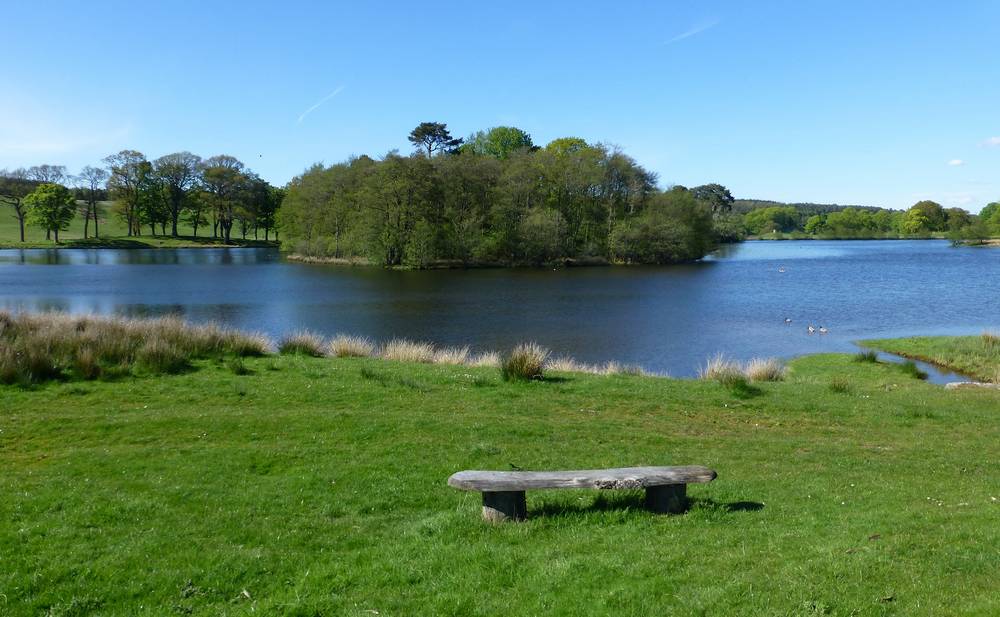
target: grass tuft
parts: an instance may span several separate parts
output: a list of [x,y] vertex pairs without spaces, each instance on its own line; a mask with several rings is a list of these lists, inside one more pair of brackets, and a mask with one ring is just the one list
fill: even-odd
[[850,382],[845,376],[833,376],[829,384],[829,388],[832,392],[844,394],[850,392]]
[[536,343],[531,342],[519,344],[501,363],[501,376],[504,381],[522,381],[542,379],[545,365],[550,352]]
[[492,351],[486,351],[468,359],[466,363],[469,366],[477,367],[498,368],[501,366],[502,358],[498,352]]
[[286,355],[303,355],[313,357],[324,357],[326,345],[324,340],[320,335],[307,331],[298,331],[284,337],[279,343],[278,349],[281,354]]
[[699,369],[699,378],[706,380],[714,380],[718,381],[724,385],[728,382],[732,382],[738,378],[745,378],[742,368],[738,362],[726,358],[723,354],[717,354],[707,360],[705,365]]
[[755,382],[773,382],[782,381],[786,378],[787,369],[781,361],[775,358],[753,358],[744,366],[744,371],[748,379]]
[[423,342],[416,342],[405,339],[393,339],[384,345],[380,354],[383,359],[404,362],[431,363],[435,361],[435,349],[432,344]]
[[434,362],[438,364],[443,364],[462,365],[468,362],[470,355],[470,347],[465,346],[456,348],[445,348],[436,350],[434,354]]
[[370,357],[374,356],[376,352],[376,348],[374,344],[371,340],[365,337],[342,334],[338,334],[329,342],[329,352],[331,356],[340,358],[347,357]]
[[853,361],[861,363],[878,363],[878,353],[874,350],[864,350],[857,353],[853,356]]

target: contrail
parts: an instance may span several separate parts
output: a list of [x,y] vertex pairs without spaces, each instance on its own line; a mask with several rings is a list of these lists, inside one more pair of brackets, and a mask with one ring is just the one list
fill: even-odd
[[325,103],[340,93],[344,88],[344,86],[340,86],[300,114],[296,123],[296,125],[301,124],[305,117]]
[[716,19],[698,25],[662,43],[664,45],[671,44],[698,34],[715,26],[720,22]]

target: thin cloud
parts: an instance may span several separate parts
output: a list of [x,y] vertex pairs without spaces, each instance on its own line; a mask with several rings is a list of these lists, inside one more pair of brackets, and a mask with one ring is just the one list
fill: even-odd
[[336,89],[321,99],[316,103],[307,109],[299,115],[296,124],[297,125],[301,124],[304,119],[311,113],[330,100],[337,96],[345,87],[341,86]]
[[677,35],[662,43],[664,45],[668,45],[696,35],[717,26],[720,20],[714,19],[695,26],[684,32]]
[[947,162],[948,167],[949,166],[962,166],[964,163],[964,161],[960,159],[952,159]]
[[986,146],[993,147],[1000,146],[1000,136],[995,136],[987,139],[982,144]]

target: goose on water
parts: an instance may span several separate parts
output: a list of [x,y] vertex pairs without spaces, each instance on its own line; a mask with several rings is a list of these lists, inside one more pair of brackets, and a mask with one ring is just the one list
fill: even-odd
[[815,326],[809,325],[807,329],[810,334],[814,333],[816,330]]

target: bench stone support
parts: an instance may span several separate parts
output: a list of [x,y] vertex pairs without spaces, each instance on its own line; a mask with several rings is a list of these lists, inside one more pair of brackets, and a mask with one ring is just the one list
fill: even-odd
[[673,484],[669,485],[650,486],[645,489],[646,493],[645,504],[647,509],[653,512],[662,514],[673,513],[681,513],[685,511],[687,505],[686,492],[686,484]]
[[523,520],[527,517],[526,496],[524,491],[502,491],[498,492],[482,491],[483,506],[482,511],[484,520],[489,522],[498,523],[507,520]]

